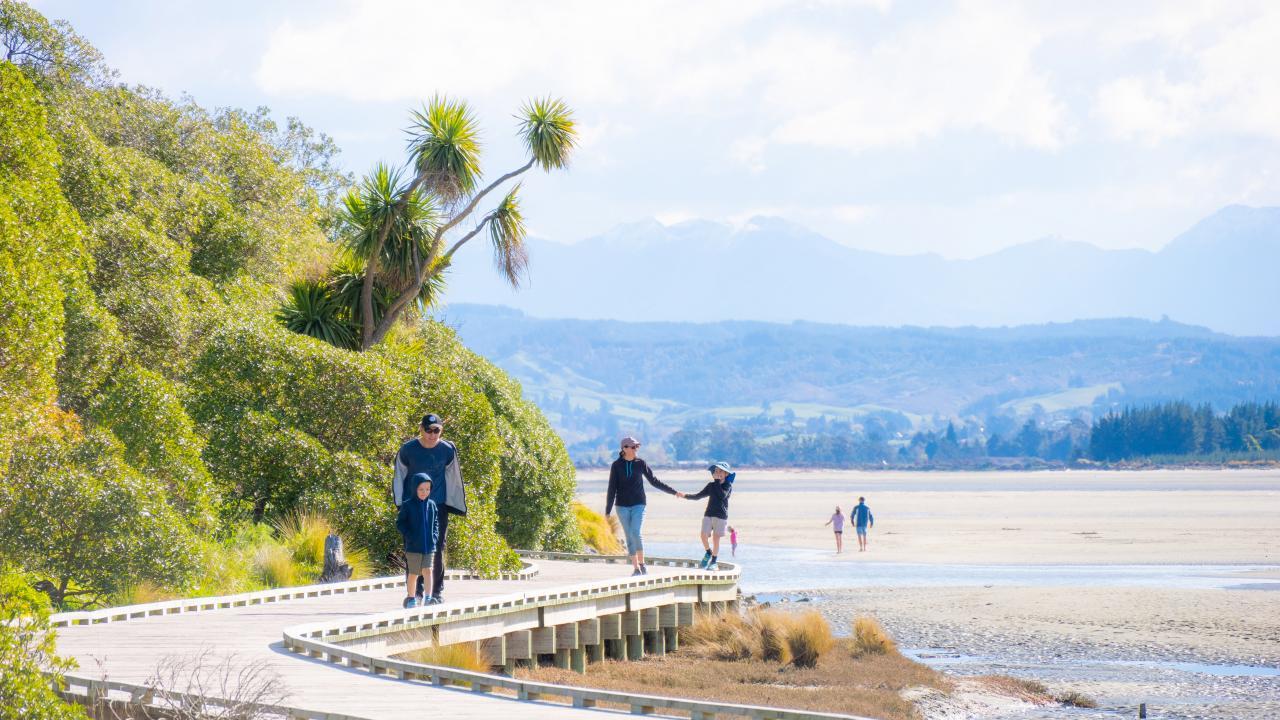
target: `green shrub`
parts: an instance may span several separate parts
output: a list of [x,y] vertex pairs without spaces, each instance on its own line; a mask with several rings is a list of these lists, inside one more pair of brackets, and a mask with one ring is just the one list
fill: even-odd
[[84,229],[57,187],[57,168],[60,161],[53,141],[45,129],[46,116],[38,91],[11,63],[0,63],[0,174],[0,475],[17,438],[32,428],[42,407],[49,405],[55,398],[57,360],[62,352],[64,318],[62,278],[81,263],[78,240]]
[[401,375],[378,355],[340,350],[314,339],[291,333],[268,321],[234,321],[214,331],[195,366],[192,386],[199,389],[192,406],[198,421],[208,424],[254,411],[273,415],[279,422],[311,435],[331,452],[350,451],[369,456],[387,456],[410,430],[412,396]]
[[58,658],[55,654],[55,637],[48,624],[49,612],[48,598],[30,587],[19,574],[0,571],[0,659],[0,720],[83,720],[88,717],[81,708],[64,703],[54,692],[46,672],[53,672],[54,684],[63,684],[62,674],[74,667],[74,663]]
[[124,443],[126,460],[134,467],[165,483],[172,502],[189,520],[206,529],[214,523],[214,507],[218,499],[213,480],[201,457],[204,441],[198,433],[179,396],[179,387],[157,373],[130,364],[119,368],[91,402],[88,414],[97,423],[107,428]]
[[40,435],[15,450],[7,479],[0,487],[0,559],[13,562],[52,583],[54,601],[99,602],[146,581],[168,587],[181,587],[195,570],[195,541],[181,517],[167,504],[164,484],[138,473],[124,461],[122,445],[108,432],[95,428],[80,436],[73,431]]
[[294,510],[300,498],[312,487],[327,481],[330,464],[330,453],[313,436],[288,426],[269,414],[250,411],[241,416],[220,418],[216,423],[207,426],[208,442],[204,449],[204,460],[221,484],[221,493],[229,499],[246,503],[252,509],[254,522],[286,515]]

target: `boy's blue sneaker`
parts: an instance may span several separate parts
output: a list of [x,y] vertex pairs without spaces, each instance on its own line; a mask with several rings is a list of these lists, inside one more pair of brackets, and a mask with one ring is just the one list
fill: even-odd
[[699,564],[699,569],[707,569],[712,557],[711,553],[708,549],[705,553],[702,559]]
[[416,598],[412,597],[406,597],[403,602],[403,609],[410,609],[415,607],[417,603]]
[[718,568],[716,562],[709,562],[705,569],[709,571],[716,571]]

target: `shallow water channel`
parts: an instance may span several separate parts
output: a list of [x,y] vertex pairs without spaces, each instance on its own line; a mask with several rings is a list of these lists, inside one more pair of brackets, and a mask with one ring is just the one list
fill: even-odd
[[[954,675],[1002,674],[1038,680],[1049,685],[1079,685],[1100,691],[1100,709],[1054,707],[1017,710],[999,718],[1051,719],[1136,717],[1136,700],[1116,698],[1129,688],[1142,687],[1152,720],[1280,717],[1280,669],[1273,667],[1204,663],[1182,658],[1140,660],[1062,655],[1047,657],[1012,647],[996,648],[987,655],[966,654],[947,647],[911,647],[912,641],[926,642],[924,636],[912,638],[901,627],[897,630],[907,656]],[[1221,565],[953,565],[836,560],[827,553],[791,548],[742,546],[736,558],[726,551],[724,559],[741,563],[743,595],[754,595],[758,602],[823,602],[794,593],[798,590],[826,590],[866,587],[1016,586],[1021,587],[1141,587],[1175,589],[1236,589],[1244,591],[1280,591],[1280,581],[1241,580],[1241,573],[1265,568],[1257,566]],[[703,549],[695,543],[646,543],[650,555],[701,558]],[[1275,596],[1280,610],[1280,594]]]

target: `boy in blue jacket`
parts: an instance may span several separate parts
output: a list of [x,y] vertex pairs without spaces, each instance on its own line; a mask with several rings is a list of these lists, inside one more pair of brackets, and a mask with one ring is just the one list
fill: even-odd
[[[404,552],[406,563],[406,597],[402,607],[407,608],[439,602],[432,594],[434,556],[437,551],[439,536],[438,507],[430,498],[432,479],[425,473],[417,473],[410,478],[410,486],[414,488],[413,494],[401,503],[397,519],[397,527],[404,539]],[[415,596],[414,592],[418,576],[422,577],[424,593]]]

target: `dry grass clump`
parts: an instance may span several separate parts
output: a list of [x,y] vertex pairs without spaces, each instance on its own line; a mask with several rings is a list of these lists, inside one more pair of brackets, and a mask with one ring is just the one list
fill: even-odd
[[800,667],[815,667],[820,657],[829,651],[835,645],[835,639],[827,620],[817,611],[812,610],[793,616],[787,639],[793,665]]
[[574,501],[573,510],[581,534],[587,546],[599,553],[608,555],[621,554],[625,548],[620,540],[621,526],[615,516],[603,516],[580,502]]
[[461,643],[457,644],[424,648],[397,656],[398,658],[428,665],[451,667],[474,672],[489,672],[491,668],[488,661],[482,657],[473,643]]
[[854,620],[852,628],[852,644],[855,657],[866,654],[897,654],[896,644],[891,637],[879,624],[876,620],[868,617],[860,617]]
[[822,655],[834,646],[835,640],[828,623],[816,610],[798,614],[773,610],[755,610],[746,615],[728,614],[721,615],[699,614],[692,626],[681,629],[681,643],[699,656],[716,660],[744,660],[753,658],[768,662],[799,667],[814,667]]
[[978,678],[983,684],[995,692],[1027,701],[1040,704],[1048,704],[1054,700],[1047,687],[1038,681],[1003,675],[991,675]]
[[723,614],[699,613],[692,625],[679,629],[681,646],[688,647],[691,652],[707,659],[727,661],[745,660],[763,655],[760,634],[743,616],[736,614]]
[[[944,675],[898,654],[853,656],[850,639],[841,637],[813,668],[763,661],[757,654],[747,659],[718,660],[704,655],[705,647],[695,648],[682,644],[680,650],[662,657],[649,657],[637,662],[606,661],[588,666],[586,675],[551,667],[516,670],[517,678],[606,689],[627,693],[659,694],[701,700],[859,715],[890,720],[919,720],[920,715],[913,702],[901,695],[906,688],[923,686],[947,692],[953,685]],[[730,620],[726,627],[739,627]],[[729,634],[722,629],[719,637]]]
[[1076,691],[1070,691],[1054,697],[1061,704],[1075,707],[1092,709],[1098,707],[1096,700],[1088,696]]

